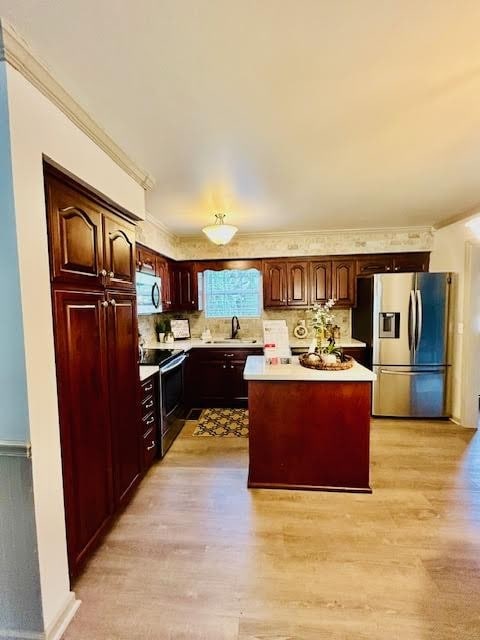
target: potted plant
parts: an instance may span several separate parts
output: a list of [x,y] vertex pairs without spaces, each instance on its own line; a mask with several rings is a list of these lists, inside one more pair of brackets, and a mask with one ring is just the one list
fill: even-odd
[[155,330],[157,337],[157,342],[163,342],[165,338],[165,334],[170,330],[170,324],[169,319],[159,316],[155,323]]

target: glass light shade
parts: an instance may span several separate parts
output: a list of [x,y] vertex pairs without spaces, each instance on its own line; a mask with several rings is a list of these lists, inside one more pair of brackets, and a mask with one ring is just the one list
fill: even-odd
[[209,239],[212,242],[218,245],[225,245],[229,243],[237,232],[238,228],[232,225],[226,224],[223,222],[224,214],[215,214],[216,218],[215,224],[206,226],[202,230]]

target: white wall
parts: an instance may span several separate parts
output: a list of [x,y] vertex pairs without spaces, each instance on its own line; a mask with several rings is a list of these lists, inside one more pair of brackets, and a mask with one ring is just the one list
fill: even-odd
[[480,354],[478,339],[479,331],[478,316],[475,320],[478,294],[478,261],[474,238],[466,226],[464,220],[442,228],[435,232],[430,264],[430,271],[450,271],[456,273],[453,302],[452,389],[452,418],[465,426],[477,426],[474,417],[477,413],[479,388],[475,380],[474,374],[477,367],[471,362],[472,349],[476,349],[475,361]]
[[28,410],[32,451],[33,479],[44,623],[46,628],[50,627],[68,604],[71,597],[68,577],[65,532],[53,335],[45,203],[42,162],[42,153],[124,207],[143,218],[145,214],[144,191],[58,109],[13,68],[7,65],[7,77],[17,241],[19,261],[28,399]]

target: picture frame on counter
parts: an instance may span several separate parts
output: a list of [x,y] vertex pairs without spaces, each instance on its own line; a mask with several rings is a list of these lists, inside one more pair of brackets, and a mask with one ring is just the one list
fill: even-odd
[[181,319],[171,319],[170,323],[171,327],[171,331],[175,340],[186,339],[191,339],[190,326],[189,319],[183,318]]

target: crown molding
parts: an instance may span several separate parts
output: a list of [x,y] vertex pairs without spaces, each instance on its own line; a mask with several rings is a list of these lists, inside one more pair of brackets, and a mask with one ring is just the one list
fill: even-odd
[[480,215],[480,204],[477,205],[457,214],[451,216],[443,219],[434,225],[433,229],[436,231],[448,226],[459,222],[466,221],[473,217]]
[[178,242],[181,238],[178,236],[169,229],[157,218],[147,211],[145,220],[150,223],[157,228],[168,237],[170,241],[174,242]]
[[154,179],[148,173],[137,166],[129,157],[56,80],[47,68],[30,49],[28,45],[11,26],[4,19],[0,17],[0,61],[5,61],[20,73],[58,108],[120,167],[145,190],[151,190],[154,185]]
[[[434,230],[432,226],[409,226],[405,227],[379,227],[363,228],[315,230],[297,231],[284,231],[237,233],[232,242],[238,239],[247,240],[257,240],[263,238],[301,238],[308,237],[313,238],[326,237],[338,234],[350,236],[371,234],[376,235],[411,233],[415,234],[424,233],[432,234]],[[180,243],[184,241],[197,241],[200,239],[209,240],[199,234],[177,235],[176,238]]]

